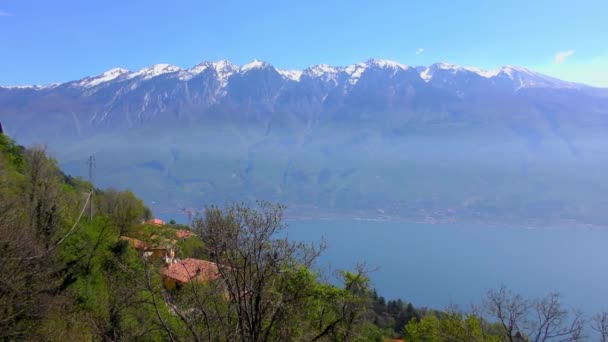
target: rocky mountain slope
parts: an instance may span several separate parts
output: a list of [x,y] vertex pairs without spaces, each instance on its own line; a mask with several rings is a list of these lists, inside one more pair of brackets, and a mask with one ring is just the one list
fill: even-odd
[[528,221],[542,220],[608,223],[603,207],[604,171],[608,171],[605,137],[608,124],[608,90],[560,80],[519,67],[508,66],[489,71],[443,63],[418,68],[384,60],[372,60],[343,67],[316,65],[303,70],[282,70],[256,60],[240,67],[225,61],[201,63],[189,69],[160,63],[134,72],[119,68],[71,82],[41,86],[0,87],[0,118],[7,132],[22,144],[46,143],[69,172],[85,175],[83,160],[90,154],[97,154],[99,183],[132,188],[172,216],[185,207],[202,207],[205,203],[260,198],[284,202],[301,213],[359,215],[379,217],[414,217],[418,220],[490,219]]

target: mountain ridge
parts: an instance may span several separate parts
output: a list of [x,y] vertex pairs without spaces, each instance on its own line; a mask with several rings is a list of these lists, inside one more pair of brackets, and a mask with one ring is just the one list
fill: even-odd
[[[188,80],[204,71],[206,66],[227,65],[234,67],[234,71],[243,73],[255,68],[273,68],[285,77],[298,82],[301,75],[310,70],[320,70],[322,74],[312,74],[318,77],[325,73],[334,73],[345,72],[351,75],[358,71],[363,72],[367,67],[389,68],[405,70],[411,68],[419,70],[422,78],[428,80],[428,71],[433,68],[455,72],[470,72],[486,78],[492,78],[503,74],[513,77],[512,73],[522,73],[561,82],[561,86],[582,86],[596,88],[601,88],[580,83],[563,80],[534,71],[523,67],[508,65],[493,69],[483,69],[475,67],[457,65],[445,62],[439,62],[426,66],[412,66],[385,59],[369,59],[364,62],[352,64],[345,66],[330,66],[326,64],[315,64],[303,69],[280,69],[265,61],[255,59],[239,67],[227,60],[211,61],[203,61],[190,68],[186,69],[173,65],[164,63],[151,65],[135,71],[131,71],[121,67],[115,67],[96,75],[90,75],[77,80],[39,85],[20,85],[14,86],[0,85],[0,88],[9,89],[26,89],[43,90],[66,84],[70,84],[80,80],[79,85],[83,87],[93,87],[120,77],[133,78],[143,77],[145,79],[149,79],[167,74],[175,74],[181,80]],[[98,80],[98,82],[86,82],[87,79],[92,80]]]
[[440,62],[427,67],[414,67],[384,60],[370,60],[340,68],[321,64],[298,71],[278,69],[268,63],[257,60],[239,67],[227,61],[203,62],[188,70],[167,64],[158,64],[133,72],[115,68],[101,74],[49,87],[0,89],[0,120],[8,133],[23,145],[46,143],[64,168],[75,175],[87,175],[84,160],[93,153],[99,162],[99,180],[103,185],[131,188],[155,205],[155,209],[176,212],[185,207],[258,198],[285,203],[300,213],[368,213],[419,220],[550,220],[561,222],[570,220],[607,224],[604,202],[604,174],[608,174],[605,143],[608,126],[608,90],[562,81],[523,68],[508,66],[489,72]]

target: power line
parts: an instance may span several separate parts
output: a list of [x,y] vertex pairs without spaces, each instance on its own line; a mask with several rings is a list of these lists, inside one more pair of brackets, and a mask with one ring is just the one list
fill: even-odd
[[93,179],[93,171],[95,164],[95,159],[93,155],[91,155],[88,160],[87,163],[89,167],[89,181],[91,185],[90,191],[87,195],[87,198],[77,219],[73,225],[67,233],[54,245],[50,248],[46,250],[43,254],[35,256],[23,258],[10,258],[12,259],[29,260],[39,258],[45,256],[56,248],[68,238],[73,232],[77,226],[83,215],[88,205],[89,208],[89,219],[91,223],[93,215],[93,196],[94,192]]
[[87,199],[77,219],[73,225],[67,233],[54,245],[50,248],[48,249],[42,254],[36,256],[21,258],[9,258],[12,259],[29,260],[39,258],[45,256],[56,248],[68,238],[73,232],[77,226],[85,211],[89,202],[92,198],[92,192],[87,193]]
[[91,192],[87,195],[87,200],[76,221],[66,235],[61,239],[51,248],[47,251],[47,253],[51,251],[61,244],[65,239],[71,235],[81,218],[90,200],[92,200],[93,193]]

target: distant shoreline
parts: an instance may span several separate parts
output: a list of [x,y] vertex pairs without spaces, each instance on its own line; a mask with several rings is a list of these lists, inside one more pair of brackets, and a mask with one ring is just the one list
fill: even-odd
[[525,222],[510,222],[498,219],[494,220],[487,220],[459,218],[454,217],[449,219],[420,218],[403,216],[389,216],[355,215],[332,213],[324,213],[326,214],[314,215],[299,214],[301,215],[285,214],[286,221],[335,221],[344,220],[397,223],[435,225],[469,224],[477,226],[481,225],[498,228],[511,228],[541,230],[563,229],[592,230],[608,230],[608,224],[604,225],[591,223],[563,220],[559,221],[543,220],[538,219]]

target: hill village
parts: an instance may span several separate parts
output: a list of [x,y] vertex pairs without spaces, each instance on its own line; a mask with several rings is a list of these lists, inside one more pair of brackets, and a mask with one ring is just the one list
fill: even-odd
[[168,289],[174,289],[192,282],[201,283],[218,279],[219,275],[218,265],[210,261],[192,257],[194,255],[202,257],[211,252],[194,232],[182,225],[166,222],[160,219],[152,219],[143,222],[140,229],[135,229],[119,238],[138,251],[141,256],[154,262],[164,262],[161,272],[164,286]]

